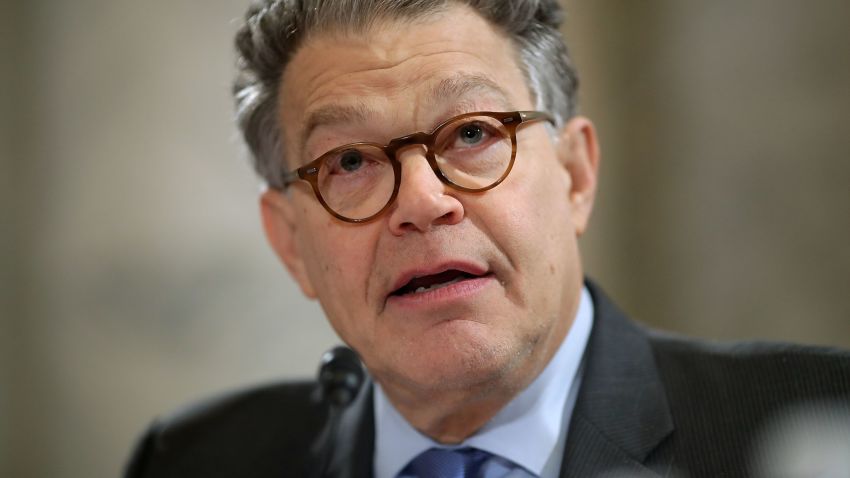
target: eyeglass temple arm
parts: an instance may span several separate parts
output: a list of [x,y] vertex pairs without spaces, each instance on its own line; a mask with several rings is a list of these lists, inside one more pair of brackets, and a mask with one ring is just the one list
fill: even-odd
[[297,170],[294,171],[284,172],[281,177],[282,181],[282,188],[286,188],[290,185],[296,181],[300,179],[300,177]]
[[550,114],[538,111],[519,111],[522,122],[526,122],[542,120],[548,121],[554,125],[556,124],[555,118],[550,115]]

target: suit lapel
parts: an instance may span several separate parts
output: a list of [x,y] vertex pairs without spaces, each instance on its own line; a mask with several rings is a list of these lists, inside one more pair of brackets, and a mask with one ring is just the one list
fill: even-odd
[[595,310],[594,323],[585,356],[583,378],[568,432],[566,448],[561,473],[562,477],[591,477],[609,474],[628,476],[658,476],[643,465],[646,457],[674,428],[665,393],[646,334],[640,327],[630,321],[589,281],[587,285],[593,297]]

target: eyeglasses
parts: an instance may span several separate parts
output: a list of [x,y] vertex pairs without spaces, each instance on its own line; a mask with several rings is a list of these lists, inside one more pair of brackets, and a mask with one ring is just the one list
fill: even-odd
[[294,181],[303,180],[309,182],[317,199],[330,214],[343,221],[353,223],[364,223],[375,219],[388,209],[398,195],[401,178],[401,164],[396,156],[400,150],[412,145],[425,145],[427,160],[432,170],[442,182],[457,190],[465,192],[482,192],[493,188],[502,182],[511,171],[516,155],[516,131],[519,125],[544,120],[554,123],[554,119],[546,113],[535,111],[511,112],[476,112],[464,114],[446,120],[429,133],[419,132],[393,139],[385,145],[367,142],[350,143],[333,149],[302,167],[283,175],[283,187],[287,189]]

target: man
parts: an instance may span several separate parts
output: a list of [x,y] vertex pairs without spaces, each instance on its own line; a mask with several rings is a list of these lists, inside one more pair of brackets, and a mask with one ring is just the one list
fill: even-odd
[[132,477],[209,476],[496,476],[529,477],[625,475],[741,476],[751,472],[758,428],[786,404],[831,399],[846,405],[850,391],[850,358],[845,354],[791,346],[707,345],[646,331],[625,318],[594,285],[585,282],[576,239],[586,230],[595,195],[599,150],[593,123],[575,113],[577,79],[558,30],[562,13],[554,0],[340,1],[265,1],[252,9],[237,39],[240,73],[235,89],[238,121],[254,156],[256,168],[270,186],[260,199],[264,229],[272,247],[308,297],[318,298],[334,330],[360,357],[370,376],[338,418],[316,397],[313,383],[275,385],[224,397],[156,423],[143,440],[126,473]]

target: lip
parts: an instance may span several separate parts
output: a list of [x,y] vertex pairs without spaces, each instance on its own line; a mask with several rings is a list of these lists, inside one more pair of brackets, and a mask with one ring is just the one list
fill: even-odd
[[399,276],[387,292],[385,296],[387,300],[392,297],[393,292],[397,290],[415,278],[438,274],[450,270],[457,270],[479,278],[491,273],[485,265],[468,261],[451,260],[411,269],[404,272]]
[[407,311],[409,313],[421,312],[427,310],[432,310],[436,307],[445,307],[470,298],[477,294],[496,281],[494,273],[485,273],[485,274],[468,279],[435,289],[412,294],[400,295],[389,295],[386,302],[386,306],[394,309]]

